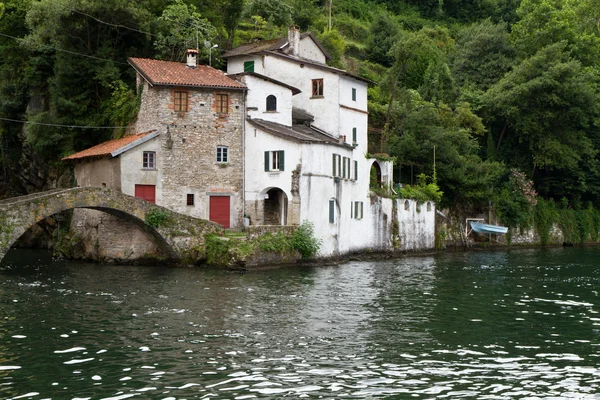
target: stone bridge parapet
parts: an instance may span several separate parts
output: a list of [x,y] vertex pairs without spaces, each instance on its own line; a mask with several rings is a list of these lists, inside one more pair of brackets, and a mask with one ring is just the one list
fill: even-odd
[[132,221],[142,229],[151,237],[168,260],[186,263],[193,263],[204,258],[204,235],[211,233],[222,234],[224,228],[218,224],[177,213],[135,197],[129,196],[117,191],[103,188],[86,187],[84,188],[58,189],[0,201],[0,261],[17,240],[32,226],[49,216],[71,209],[84,208],[102,211]]

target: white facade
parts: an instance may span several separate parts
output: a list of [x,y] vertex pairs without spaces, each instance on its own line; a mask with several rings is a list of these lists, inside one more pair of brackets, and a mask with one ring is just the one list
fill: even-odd
[[[228,59],[228,74],[240,74],[248,89],[247,100],[247,120],[245,126],[245,213],[250,216],[253,224],[281,223],[286,224],[299,224],[306,220],[313,224],[316,236],[322,240],[321,255],[328,256],[368,250],[392,250],[393,222],[396,218],[393,200],[376,196],[370,192],[371,167],[376,168],[378,181],[383,185],[392,185],[393,162],[367,159],[367,82],[325,65],[325,55],[309,35],[300,40],[297,57],[270,53],[237,55]],[[315,129],[312,138],[302,136],[308,128],[293,126],[291,116],[292,107],[314,116],[310,124]],[[268,94],[277,94],[277,113],[264,111]],[[284,167],[273,170],[272,157],[282,157]],[[314,93],[314,80],[322,80],[322,93]],[[277,82],[265,82],[251,73],[268,76]],[[301,90],[293,96],[290,86]],[[269,208],[269,201],[276,205]],[[267,124],[262,121],[280,124]]]

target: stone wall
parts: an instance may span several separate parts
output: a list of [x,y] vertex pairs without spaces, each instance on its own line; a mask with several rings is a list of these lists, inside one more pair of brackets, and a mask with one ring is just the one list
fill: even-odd
[[[178,88],[162,86],[150,87],[143,83],[142,103],[138,117],[136,128],[138,132],[154,129],[161,129],[160,141],[161,173],[161,193],[156,196],[161,198],[161,205],[177,212],[204,219],[210,219],[210,196],[230,196],[230,216],[231,228],[242,227],[243,147],[244,100],[242,91],[199,88]],[[188,112],[177,112],[173,110],[175,90],[188,91]],[[216,94],[227,94],[229,102],[227,114],[218,113],[216,107]],[[226,146],[228,151],[228,163],[217,162],[217,146]],[[187,195],[194,195],[194,205],[187,205]]]
[[126,263],[146,259],[160,259],[166,257],[147,234],[136,225],[129,221],[100,211],[81,209],[75,209],[73,213],[71,231],[76,237],[71,240],[72,244],[71,257],[78,259],[89,259],[101,262],[115,262]]

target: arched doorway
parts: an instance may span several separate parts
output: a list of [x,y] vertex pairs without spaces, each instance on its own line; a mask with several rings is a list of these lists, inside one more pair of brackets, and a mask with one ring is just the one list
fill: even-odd
[[381,168],[378,163],[379,162],[374,161],[371,167],[370,174],[370,188],[380,188],[382,185],[382,179]]
[[264,206],[263,210],[264,214],[264,225],[287,225],[287,215],[288,201],[287,196],[280,188],[271,188],[266,192],[264,200]]

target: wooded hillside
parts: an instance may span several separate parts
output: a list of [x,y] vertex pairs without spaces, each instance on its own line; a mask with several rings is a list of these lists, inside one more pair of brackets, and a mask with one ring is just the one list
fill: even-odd
[[92,1],[76,0],[5,0],[0,6],[0,195],[8,196],[44,189],[61,177],[68,180],[61,157],[121,134],[134,117],[138,106],[133,69],[126,64],[127,56],[182,60],[185,48],[199,48],[202,62],[224,68],[220,53],[249,40],[283,37],[291,23],[316,34],[332,56],[331,64],[374,81],[369,91],[370,127],[377,151],[395,157],[403,183],[409,183],[419,172],[436,181],[443,193],[442,206],[487,204],[490,199],[497,203],[499,213],[512,225],[527,217],[538,197],[560,200],[577,209],[598,202],[600,198],[600,6],[599,0],[479,0],[213,0],[209,2],[188,0]]

